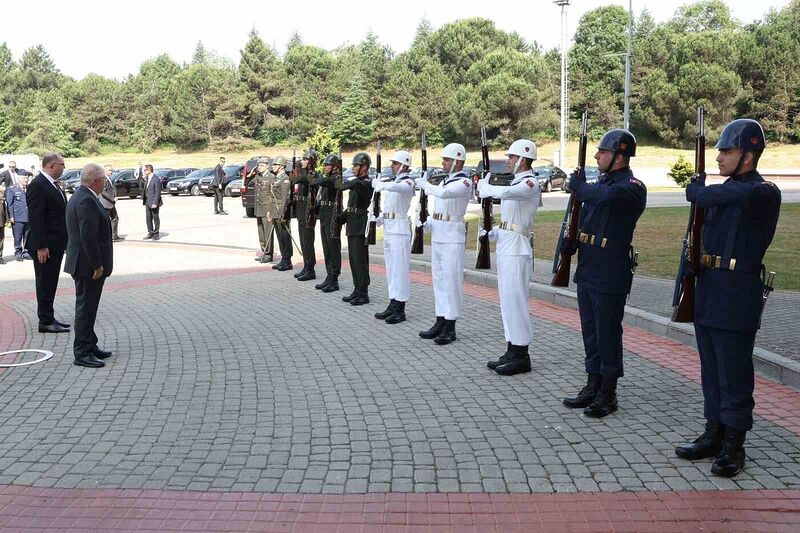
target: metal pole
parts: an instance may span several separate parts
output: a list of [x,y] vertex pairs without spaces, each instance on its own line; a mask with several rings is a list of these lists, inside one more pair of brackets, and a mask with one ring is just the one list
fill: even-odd
[[554,0],[555,4],[561,7],[561,28],[562,32],[561,39],[561,91],[560,114],[560,145],[558,166],[564,168],[566,157],[566,146],[567,124],[568,107],[567,52],[568,45],[567,18],[566,8],[569,4],[571,0]]
[[628,41],[626,57],[625,72],[625,86],[624,109],[624,129],[630,130],[630,105],[631,83],[631,65],[632,43],[633,23],[632,0],[629,1]]

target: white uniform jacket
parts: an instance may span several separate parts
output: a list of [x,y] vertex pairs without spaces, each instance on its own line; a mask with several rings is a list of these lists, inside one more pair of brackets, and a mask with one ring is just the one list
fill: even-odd
[[466,239],[464,217],[468,203],[472,195],[472,182],[464,172],[456,172],[447,176],[440,185],[432,185],[426,180],[419,180],[418,185],[426,194],[436,197],[432,211],[428,221],[431,228],[432,242],[445,243],[465,243]]
[[385,235],[411,235],[408,214],[411,201],[414,196],[415,188],[414,180],[406,173],[401,173],[391,180],[383,181],[379,178],[373,180],[374,192],[385,192],[383,199],[382,216]]
[[531,257],[532,252],[530,238],[530,234],[533,228],[533,219],[536,212],[541,205],[541,188],[535,176],[529,171],[518,172],[509,186],[500,186],[490,185],[487,178],[480,180],[478,184],[478,192],[481,197],[491,197],[501,200],[501,224],[497,227],[498,233],[496,251],[497,256],[515,256],[519,255]]

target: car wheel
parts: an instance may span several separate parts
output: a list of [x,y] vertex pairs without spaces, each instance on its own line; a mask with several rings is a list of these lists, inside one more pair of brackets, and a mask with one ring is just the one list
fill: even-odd
[[200,189],[199,185],[195,184],[196,185],[192,185],[190,189],[190,195],[193,196],[198,196],[200,193]]
[[178,193],[170,193],[171,196],[177,196],[180,194]]
[[248,218],[253,218],[255,217],[254,208],[246,208],[246,214]]
[[129,198],[134,199],[135,199],[139,196],[137,195],[129,195]]
[[231,193],[229,189],[225,189],[223,193],[223,196],[228,198],[231,197]]
[[547,180],[544,185],[543,190],[545,192],[551,192],[552,190],[552,182],[549,180]]

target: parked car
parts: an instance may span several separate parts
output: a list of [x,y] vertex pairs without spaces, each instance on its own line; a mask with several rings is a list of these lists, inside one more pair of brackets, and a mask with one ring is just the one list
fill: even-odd
[[242,192],[242,185],[243,181],[241,177],[240,177],[228,183],[224,190],[224,195],[227,197],[232,197],[241,196]]
[[141,193],[141,187],[138,179],[134,177],[134,169],[130,168],[128,169],[119,169],[114,181],[116,188],[116,194],[119,199],[124,196],[128,196],[131,198],[137,198]]
[[[444,169],[441,167],[430,167],[429,165],[428,169],[428,175],[431,176],[443,173]],[[422,176],[422,167],[417,167],[412,170],[409,174],[411,178],[416,179]]]
[[[223,188],[235,179],[241,176],[243,165],[228,165],[223,167],[226,177],[223,184]],[[213,172],[212,175],[202,178],[199,183],[201,192],[207,196],[211,196],[214,194],[211,188],[211,183],[213,179]]]
[[565,190],[566,186],[567,176],[563,170],[555,166],[552,165],[548,166],[541,166],[532,168],[536,176],[542,191],[545,192],[549,192],[555,189]]
[[[594,183],[598,181],[600,174],[599,168],[594,166],[586,166],[585,169],[586,179],[587,183]],[[569,175],[565,182],[564,191],[570,192],[569,185]]]
[[183,178],[174,179],[168,183],[166,191],[167,190],[171,196],[177,196],[180,194],[188,194],[193,196],[197,196],[201,194],[199,182],[202,178],[209,176],[213,174],[213,168],[206,168],[193,171]]
[[70,169],[63,172],[60,179],[65,192],[74,193],[74,191],[80,184],[81,174],[81,170],[77,169]]
[[167,190],[169,182],[178,179],[185,177],[193,171],[197,169],[193,168],[182,168],[178,169],[164,168],[158,168],[153,171],[161,179],[162,190]]
[[[481,160],[478,165],[472,168],[471,173],[469,175],[473,183],[473,192],[475,201],[479,201],[479,197],[477,189],[477,183],[482,178],[484,166]],[[508,173],[507,159],[489,159],[489,171],[493,174],[499,174]],[[493,199],[494,204],[500,203],[500,199]]]

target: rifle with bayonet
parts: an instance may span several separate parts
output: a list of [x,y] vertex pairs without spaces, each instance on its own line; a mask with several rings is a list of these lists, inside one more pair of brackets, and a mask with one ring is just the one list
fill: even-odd
[[[379,217],[381,208],[380,209],[381,193],[379,192],[374,192],[372,199],[373,218],[369,223],[366,239],[366,244],[371,245],[376,244],[377,218]],[[381,140],[378,138],[377,143],[376,168],[379,181],[381,177],[381,151],[382,147]]]
[[[482,228],[486,233],[478,238],[478,251],[475,269],[491,269],[491,256],[489,236],[488,233],[492,230],[493,222],[493,198],[487,197],[481,199],[482,215]],[[486,131],[486,126],[481,126],[481,144],[483,171],[483,179],[490,171],[490,164],[488,148],[488,143]]]
[[[576,198],[576,193],[572,190],[565,212],[556,248],[552,269],[553,277],[550,285],[557,287],[567,287],[569,282],[571,259],[577,248],[578,226],[580,219],[581,202]],[[585,176],[586,157],[588,138],[588,110],[584,110],[582,117],[578,156],[578,166],[576,172]]]
[[[428,210],[428,197],[424,190],[420,190],[419,211],[418,217],[420,224],[415,227],[413,239],[410,254],[422,254],[424,250],[424,225],[427,220],[429,215]],[[421,167],[422,177],[427,171],[427,137],[425,133],[421,134]]]
[[307,159],[308,163],[306,170],[305,168],[308,182],[307,207],[306,228],[315,228],[319,206],[317,204],[317,194],[319,186],[312,184],[316,174],[315,170],[316,166],[316,159],[310,157]]
[[343,192],[341,188],[343,183],[343,171],[342,150],[340,145],[339,150],[339,164],[338,175],[335,182],[335,197],[334,204],[332,211],[330,226],[330,237],[334,239],[340,239],[341,237],[342,224],[341,217],[344,209],[343,204]]
[[289,222],[292,218],[296,218],[295,180],[298,176],[296,154],[296,149],[293,149],[292,162],[292,174],[293,179],[291,185],[288,199],[284,207],[283,220]]
[[[694,321],[694,309],[696,276],[700,266],[702,247],[702,234],[705,221],[705,210],[697,206],[697,202],[692,202],[685,236],[683,240],[679,266],[673,297],[673,305],[672,322],[689,323]],[[697,130],[695,148],[695,173],[691,180],[704,184],[706,178],[705,163],[704,106],[699,106],[697,110]]]

